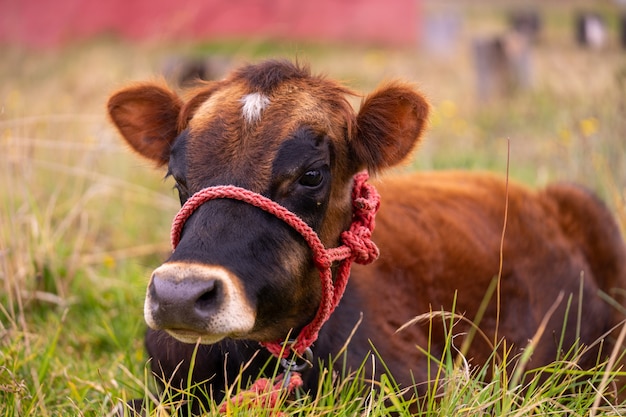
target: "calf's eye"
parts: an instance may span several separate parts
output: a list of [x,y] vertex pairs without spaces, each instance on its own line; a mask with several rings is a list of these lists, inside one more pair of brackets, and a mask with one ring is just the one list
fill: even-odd
[[318,170],[309,170],[302,175],[299,180],[300,184],[307,187],[315,187],[321,184],[323,177],[322,173]]

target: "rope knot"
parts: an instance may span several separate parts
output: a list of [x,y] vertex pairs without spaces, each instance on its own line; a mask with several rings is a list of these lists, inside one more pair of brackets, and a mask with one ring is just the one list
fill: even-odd
[[375,216],[380,206],[380,196],[372,185],[366,183],[369,177],[367,172],[362,172],[354,176],[354,184],[352,197],[353,201],[353,217],[350,229],[342,233],[342,240],[344,244],[350,248],[352,259],[359,264],[369,264],[378,258],[379,254],[379,250],[375,244],[371,239],[372,232],[375,226]]
[[342,240],[344,244],[350,248],[352,257],[354,262],[365,265],[370,263],[377,259],[379,255],[379,249],[371,239],[371,231],[365,227],[361,227],[356,230],[349,230],[342,233]]
[[328,251],[322,251],[324,252],[317,253],[315,257],[314,258],[314,262],[317,268],[320,269],[328,269],[332,266],[333,261],[329,255]]
[[[372,198],[372,196],[367,195],[362,197],[357,197],[353,202],[353,208],[359,213],[365,214],[370,213],[377,213],[380,203],[379,199],[375,198]],[[369,186],[362,188],[368,191]]]

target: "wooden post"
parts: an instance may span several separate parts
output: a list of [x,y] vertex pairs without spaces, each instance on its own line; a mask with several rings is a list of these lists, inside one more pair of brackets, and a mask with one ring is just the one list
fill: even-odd
[[576,18],[576,27],[575,25],[577,43],[582,46],[594,49],[599,49],[605,46],[607,39],[606,21],[598,13],[584,12],[580,12]]
[[473,43],[473,50],[475,65],[477,94],[479,101],[485,102],[495,98],[509,97],[518,91],[530,87],[531,81],[531,57],[530,42],[526,36],[513,32],[504,35],[475,39]]

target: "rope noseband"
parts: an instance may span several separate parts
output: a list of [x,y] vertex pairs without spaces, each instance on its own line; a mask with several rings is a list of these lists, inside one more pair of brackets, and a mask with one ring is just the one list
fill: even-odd
[[[251,388],[224,402],[219,411],[227,414],[230,404],[239,404],[249,395],[253,395],[255,404],[268,408],[274,408],[283,389],[288,395],[303,383],[294,360],[290,361],[285,359],[294,353],[299,357],[311,355],[310,347],[317,339],[320,330],[340,302],[346,287],[352,263],[368,264],[377,259],[379,252],[371,237],[375,224],[375,215],[380,205],[380,197],[375,188],[366,182],[369,176],[366,171],[355,175],[352,193],[352,221],[349,229],[340,234],[343,245],[335,248],[326,249],[315,231],[299,217],[281,205],[261,195],[246,189],[234,186],[219,186],[209,187],[201,190],[188,199],[174,218],[171,231],[171,241],[174,251],[180,241],[184,224],[197,208],[211,200],[221,198],[233,199],[250,204],[271,214],[285,222],[302,236],[313,253],[313,261],[319,272],[322,288],[322,296],[316,315],[313,320],[302,329],[294,341],[287,342],[279,341],[260,343],[272,354],[286,363],[284,373],[278,377],[274,386],[267,378],[261,378],[254,383]],[[331,267],[335,261],[339,261],[334,282]]]
[[[379,250],[370,238],[375,225],[375,215],[380,205],[380,197],[373,185],[366,183],[369,177],[367,172],[363,171],[355,175],[352,193],[352,221],[349,229],[340,234],[343,245],[335,248],[326,249],[315,231],[299,217],[282,206],[266,197],[246,189],[230,185],[209,187],[201,190],[188,199],[174,218],[171,231],[171,241],[174,251],[180,240],[184,224],[196,209],[209,200],[228,198],[248,203],[277,217],[301,234],[313,253],[313,261],[319,272],[322,285],[322,298],[315,318],[302,329],[290,346],[284,346],[284,341],[265,342],[261,343],[270,353],[279,358],[289,357],[294,351],[300,357],[314,343],[322,326],[326,322],[341,300],[349,277],[352,262],[367,264],[372,262],[379,256]],[[332,276],[331,267],[335,261],[339,261],[334,282]]]

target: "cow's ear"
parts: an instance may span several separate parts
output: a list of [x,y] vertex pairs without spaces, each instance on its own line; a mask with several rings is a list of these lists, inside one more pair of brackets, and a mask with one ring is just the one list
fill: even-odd
[[399,82],[393,82],[382,86],[363,100],[361,107],[357,116],[357,127],[355,136],[352,141],[352,147],[360,168],[366,168],[374,172],[389,166],[396,165],[411,152],[419,140],[425,127],[429,110],[429,106],[425,98],[409,85]]
[[182,104],[181,99],[172,91],[158,84],[146,83],[125,88],[112,95],[108,102],[108,111],[111,119],[127,143],[139,154],[155,162],[160,166],[166,164],[169,159],[171,145],[178,134],[178,119]]

